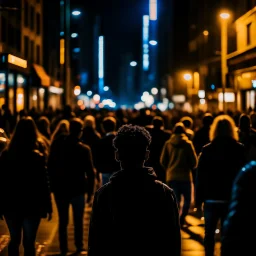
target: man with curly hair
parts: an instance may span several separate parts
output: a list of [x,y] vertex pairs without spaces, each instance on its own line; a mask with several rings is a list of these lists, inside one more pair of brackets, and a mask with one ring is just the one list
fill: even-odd
[[143,166],[145,162],[148,158],[150,153],[148,149],[151,142],[151,137],[149,133],[145,128],[134,125],[123,125],[118,131],[114,140],[113,145],[115,149],[116,160],[120,163],[121,170],[112,175],[109,182],[104,185],[95,193],[90,223],[88,242],[88,256],[99,256],[103,255],[120,256],[136,255],[159,256],[180,256],[181,250],[181,237],[180,232],[178,208],[175,196],[172,190],[165,184],[158,180],[154,171],[152,168]]

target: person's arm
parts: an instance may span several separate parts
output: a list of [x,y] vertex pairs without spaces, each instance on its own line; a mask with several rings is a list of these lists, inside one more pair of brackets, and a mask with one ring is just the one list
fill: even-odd
[[94,170],[92,155],[91,150],[89,146],[87,146],[85,150],[87,155],[85,163],[86,163],[85,169],[88,182],[88,200],[86,201],[90,202],[91,200],[91,198],[94,192],[95,174],[95,168]]
[[162,150],[160,158],[160,162],[163,167],[166,170],[167,169],[170,158],[169,159],[168,145],[166,141],[165,143]]
[[170,246],[170,255],[176,256],[180,256],[181,254],[181,236],[180,227],[179,210],[175,194],[174,194],[173,190],[167,189],[165,189],[167,205],[167,212],[169,223],[165,223],[167,224],[168,231],[167,229],[167,234],[170,234],[170,239],[168,239],[172,244],[172,246]]
[[194,147],[191,141],[188,146],[189,164],[192,171],[195,167],[196,168],[198,160],[198,158]]

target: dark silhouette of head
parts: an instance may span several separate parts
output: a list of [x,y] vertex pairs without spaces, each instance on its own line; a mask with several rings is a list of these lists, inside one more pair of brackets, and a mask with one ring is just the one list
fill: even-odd
[[256,129],[256,112],[252,111],[254,112],[250,113],[250,117],[252,126],[252,128]]
[[204,114],[203,118],[202,122],[203,120],[203,126],[208,127],[210,127],[213,122],[214,119],[212,114],[211,113],[208,113]]
[[118,131],[116,136],[113,141],[113,145],[116,150],[116,159],[121,162],[121,166],[134,167],[143,167],[144,161],[148,159],[149,155],[148,148],[151,142],[151,137],[148,131],[144,127],[128,124],[130,125],[124,125],[120,127]]
[[155,116],[152,121],[152,124],[155,129],[160,129],[164,127],[164,121],[162,117],[160,116]]
[[49,136],[50,138],[50,123],[49,119],[45,116],[41,116],[38,121],[37,124],[38,129],[40,133],[48,138]]
[[240,131],[245,132],[246,132],[250,131],[251,123],[250,117],[249,116],[245,114],[241,114],[239,118],[239,127]]
[[108,116],[110,117],[105,117],[102,122],[102,126],[105,133],[107,133],[112,132],[116,130],[116,119],[113,117]]
[[73,118],[72,120],[71,118],[69,129],[71,137],[72,136],[78,138],[80,138],[82,134],[83,128],[83,123],[81,119],[77,118]]
[[176,123],[173,129],[173,134],[186,134],[186,129],[183,123],[181,122],[177,122],[179,123]]
[[184,125],[186,129],[187,128],[191,129],[193,125],[193,121],[191,117],[187,116],[185,116],[181,118],[180,123],[181,121]]
[[19,120],[17,124],[9,144],[9,151],[21,153],[23,153],[31,150],[31,151],[37,148],[37,144],[39,136],[38,130],[36,125],[32,117],[28,116],[29,117],[24,117]]

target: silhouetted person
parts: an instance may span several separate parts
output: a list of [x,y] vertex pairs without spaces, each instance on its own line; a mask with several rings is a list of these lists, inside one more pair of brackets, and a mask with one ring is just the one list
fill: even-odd
[[163,182],[166,182],[166,172],[160,162],[160,158],[163,147],[166,141],[170,139],[171,135],[171,131],[167,130],[164,129],[164,122],[163,118],[159,116],[155,116],[152,121],[152,128],[147,128],[151,135],[152,139],[149,150],[150,150],[150,155],[148,160],[146,164],[149,166],[153,167],[154,170],[159,180]]
[[52,209],[49,184],[49,179],[46,168],[46,161],[45,157],[39,150],[42,142],[38,134],[36,125],[31,117],[23,117],[17,124],[12,137],[6,150],[2,154],[0,158],[0,175],[1,179],[0,194],[0,215],[3,215],[7,224],[10,234],[11,241],[8,246],[8,256],[19,256],[19,247],[22,241],[25,256],[36,256],[35,243],[37,231],[42,217],[51,220]]
[[255,237],[254,232],[256,228],[256,225],[254,220],[255,216],[255,205],[256,185],[255,187],[256,179],[256,161],[251,161],[242,168],[235,180],[232,191],[232,197],[229,206],[228,213],[223,225],[222,237],[221,256],[230,256],[253,255],[255,251]]
[[118,131],[113,143],[116,150],[116,159],[120,164],[121,170],[113,175],[108,183],[99,189],[95,194],[90,222],[88,242],[88,256],[100,256],[104,255],[119,256],[137,255],[158,256],[180,256],[181,248],[181,242],[178,209],[174,193],[168,186],[158,180],[152,168],[148,168],[144,166],[144,162],[148,159],[150,153],[148,149],[151,139],[150,135],[146,129],[140,126],[124,125]]
[[192,128],[193,128],[193,120],[192,118],[188,116],[185,116],[181,118],[180,122],[182,122],[184,124],[186,132],[186,134],[189,139],[190,140],[192,141],[194,137],[194,132]]
[[173,130],[171,138],[165,142],[162,152],[160,160],[161,163],[166,172],[166,181],[168,185],[174,190],[178,203],[179,207],[181,207],[181,198],[183,195],[184,203],[180,212],[180,223],[182,226],[186,223],[185,218],[189,211],[191,205],[192,185],[192,171],[197,165],[197,158],[195,150],[192,143],[188,138],[186,134],[186,129],[182,122],[177,122]]
[[199,157],[199,161],[197,169],[196,186],[196,207],[200,210],[203,204],[203,207],[205,223],[205,235],[204,239],[205,253],[206,256],[213,256],[215,247],[215,231],[220,220],[221,226],[227,215],[228,207],[231,196],[232,185],[239,171],[245,163],[245,149],[243,144],[239,143],[237,130],[233,119],[227,115],[221,115],[215,118],[210,130],[210,138],[211,142],[203,147],[202,151]]
[[70,120],[70,135],[64,135],[58,138],[52,143],[49,157],[48,166],[52,190],[54,194],[55,199],[58,211],[59,221],[59,239],[61,255],[66,255],[68,252],[68,244],[67,229],[69,218],[69,206],[72,205],[74,222],[74,231],[75,245],[78,253],[84,251],[83,244],[83,226],[85,203],[85,198],[87,193],[87,202],[90,203],[94,190],[94,172],[91,151],[88,146],[80,142],[83,129],[83,124],[81,120],[77,118]]
[[94,161],[98,176],[102,176],[102,185],[103,185],[109,181],[109,179],[113,173],[118,171],[120,169],[118,164],[115,159],[115,155],[113,145],[113,139],[115,138],[116,134],[116,119],[113,117],[105,117],[102,122],[102,127],[105,135],[99,140],[96,146],[94,157],[95,155],[95,157]]
[[202,123],[203,121],[203,126],[198,130],[195,133],[193,140],[193,142],[197,155],[199,155],[204,145],[208,144],[210,142],[209,135],[210,127],[213,122],[214,119],[211,113],[206,113],[203,117]]

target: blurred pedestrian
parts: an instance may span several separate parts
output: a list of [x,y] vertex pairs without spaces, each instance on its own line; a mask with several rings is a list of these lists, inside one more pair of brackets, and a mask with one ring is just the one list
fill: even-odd
[[64,135],[64,136],[69,134],[69,125],[70,125],[68,120],[62,119],[64,120],[60,120],[52,134],[51,139],[51,143],[60,136]]
[[110,182],[106,184],[95,193],[89,230],[88,245],[88,256],[100,256],[104,255],[119,256],[141,255],[154,256],[168,256],[166,255],[180,256],[181,250],[181,239],[179,222],[178,209],[174,193],[169,187],[157,179],[153,169],[144,166],[144,162],[148,159],[150,153],[148,149],[151,139],[150,135],[146,129],[140,126],[124,125],[119,129],[113,142],[116,152],[115,151],[116,158],[120,165],[121,170],[111,176]]
[[0,203],[0,215],[3,215],[7,224],[9,231],[11,240],[8,246],[8,256],[19,256],[19,247],[22,241],[25,256],[35,256],[35,241],[37,232],[41,218],[46,218],[51,219],[52,209],[48,175],[47,173],[45,157],[39,150],[41,142],[36,125],[31,117],[23,117],[17,124],[7,149],[3,151],[0,160],[0,173],[1,181],[0,192],[1,196]]
[[146,163],[147,166],[153,167],[154,170],[159,180],[163,182],[166,182],[166,171],[163,167],[160,162],[160,158],[163,147],[166,141],[170,139],[171,135],[171,131],[169,130],[164,129],[164,121],[162,117],[160,116],[155,116],[152,121],[152,128],[147,128],[151,135],[151,142],[149,150],[150,150],[150,155],[148,160]]
[[191,206],[192,192],[192,171],[197,165],[197,158],[195,150],[191,140],[189,140],[187,136],[185,127],[182,122],[177,122],[173,130],[171,138],[166,142],[163,148],[160,161],[162,165],[166,171],[166,180],[168,185],[174,190],[178,203],[179,207],[181,207],[181,195],[184,199],[184,202],[180,211],[180,222],[181,226],[186,224],[185,218],[187,215]]
[[94,169],[90,147],[82,143],[80,140],[83,130],[83,123],[78,117],[70,120],[70,135],[63,135],[52,142],[48,163],[48,166],[52,191],[53,192],[57,207],[59,220],[59,242],[61,254],[63,256],[67,255],[68,251],[68,239],[67,228],[69,220],[69,208],[72,204],[74,223],[74,232],[75,244],[77,252],[78,253],[85,251],[83,244],[84,211],[86,203],[90,203],[94,190]]
[[210,129],[210,143],[204,146],[200,155],[197,171],[196,186],[196,206],[199,211],[201,210],[203,205],[205,224],[205,232],[204,243],[206,256],[213,256],[215,247],[215,231],[219,221],[223,224],[223,222],[227,215],[228,207],[231,195],[232,185],[237,174],[245,163],[245,148],[242,144],[238,142],[238,135],[234,120],[229,115],[220,115],[214,119]]
[[116,162],[115,157],[115,151],[113,145],[113,139],[115,138],[116,134],[116,119],[113,117],[109,116],[104,118],[102,122],[102,126],[104,133],[102,137],[98,142],[96,146],[95,153],[95,157],[94,161],[97,173],[98,176],[102,176],[102,185],[106,184],[113,173],[118,171],[120,168],[119,164]]
[[192,141],[194,137],[193,124],[193,120],[192,118],[188,116],[185,116],[181,118],[180,121],[181,122],[184,124],[186,132],[186,134],[189,139],[190,140]]
[[250,255],[254,254],[255,248],[255,236],[251,233],[256,229],[256,225],[254,221],[255,215],[255,205],[252,203],[255,201],[256,187],[255,185],[256,181],[256,161],[251,161],[242,168],[235,180],[232,190],[232,197],[229,206],[228,213],[223,225],[221,252],[221,256],[233,256]]

